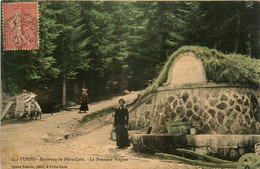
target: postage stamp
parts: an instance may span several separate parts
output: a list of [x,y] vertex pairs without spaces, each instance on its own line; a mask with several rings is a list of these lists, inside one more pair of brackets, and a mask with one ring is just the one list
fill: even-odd
[[4,50],[35,50],[39,48],[39,39],[38,16],[38,3],[3,3],[3,23],[4,45]]

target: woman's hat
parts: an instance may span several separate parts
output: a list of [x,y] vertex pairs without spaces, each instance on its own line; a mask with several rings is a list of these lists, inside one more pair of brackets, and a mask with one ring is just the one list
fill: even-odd
[[125,101],[122,97],[119,101],[119,104],[121,102],[125,103]]

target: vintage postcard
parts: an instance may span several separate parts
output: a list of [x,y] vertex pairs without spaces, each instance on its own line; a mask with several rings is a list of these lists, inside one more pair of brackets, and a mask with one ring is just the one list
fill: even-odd
[[1,92],[0,96],[1,124],[1,169],[176,169],[223,168],[256,169],[260,168],[260,31],[260,1],[254,1],[49,1],[45,0],[33,1],[5,1],[1,1],[1,46]]

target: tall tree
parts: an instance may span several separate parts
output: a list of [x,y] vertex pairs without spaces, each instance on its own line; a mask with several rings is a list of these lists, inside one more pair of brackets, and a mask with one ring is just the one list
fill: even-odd
[[54,51],[57,45],[53,42],[59,34],[58,26],[54,17],[58,11],[50,9],[51,3],[48,2],[40,3],[39,13],[40,12],[39,22],[40,26],[40,46],[39,50],[35,51],[6,51],[2,52],[2,73],[3,91],[9,94],[14,94],[21,91],[21,89],[30,89],[41,86],[49,82],[57,77],[60,70],[52,66],[56,63],[54,56],[53,58]]
[[57,21],[60,26],[60,32],[61,32],[59,36],[56,40],[57,47],[55,51],[55,57],[57,61],[56,67],[60,70],[60,77],[62,80],[62,106],[64,107],[66,104],[66,98],[67,80],[75,78],[81,68],[84,67],[87,57],[89,53],[87,50],[84,50],[89,41],[89,38],[83,38],[82,36],[86,32],[83,29],[84,25],[81,22],[81,11],[82,9],[79,2],[54,2],[54,8],[62,11],[56,15]]

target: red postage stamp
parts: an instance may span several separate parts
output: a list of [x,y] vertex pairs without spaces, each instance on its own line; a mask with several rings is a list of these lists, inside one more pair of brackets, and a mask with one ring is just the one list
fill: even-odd
[[39,48],[39,42],[38,19],[38,3],[4,3],[3,6],[3,21],[4,43],[4,50],[35,50]]

